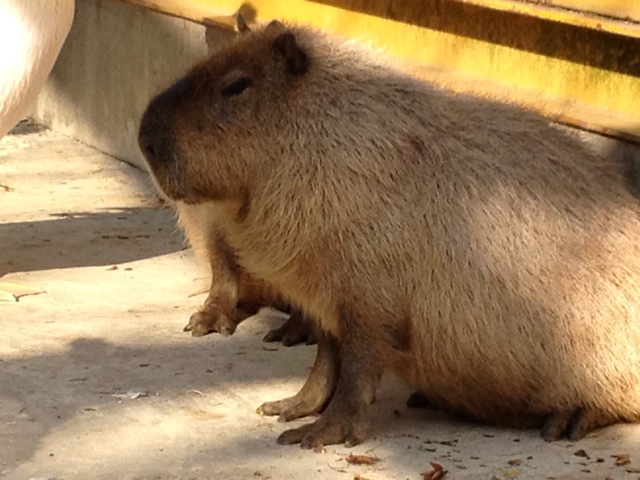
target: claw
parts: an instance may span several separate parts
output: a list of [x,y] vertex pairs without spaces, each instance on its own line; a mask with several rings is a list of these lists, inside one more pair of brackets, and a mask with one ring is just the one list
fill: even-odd
[[186,332],[191,332],[192,336],[197,337],[204,336],[213,332],[217,332],[225,336],[233,335],[238,324],[227,316],[212,309],[195,312],[190,318],[188,323],[182,330]]
[[278,422],[285,423],[295,419],[301,418],[318,413],[319,407],[314,402],[307,400],[300,400],[296,397],[291,397],[279,401],[267,402],[258,407],[257,413],[261,415],[273,416],[278,415]]
[[329,414],[324,414],[320,419],[312,423],[293,429],[288,430],[282,433],[278,438],[277,442],[280,444],[291,444],[300,443],[301,449],[314,449],[327,445],[344,443],[346,447],[351,447],[362,443],[366,437],[366,430],[367,422],[358,416],[346,418],[344,417],[336,417]]

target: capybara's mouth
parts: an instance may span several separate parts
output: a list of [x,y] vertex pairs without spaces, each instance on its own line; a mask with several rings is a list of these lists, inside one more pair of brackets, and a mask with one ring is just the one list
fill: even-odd
[[168,165],[161,166],[150,167],[151,173],[157,185],[168,198],[174,201],[181,201],[190,204],[198,203],[194,196],[189,194],[178,182],[178,177]]
[[175,159],[169,164],[160,166],[152,167],[151,172],[157,186],[171,201],[178,201],[190,205],[196,205],[211,200],[205,193],[201,192],[194,186],[190,186],[181,180],[184,174],[175,171],[175,166],[179,164]]

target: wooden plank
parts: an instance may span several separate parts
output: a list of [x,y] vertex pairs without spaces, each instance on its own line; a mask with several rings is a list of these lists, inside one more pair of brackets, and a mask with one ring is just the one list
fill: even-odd
[[[612,3],[621,4],[628,4],[628,8],[617,8],[613,5],[606,5],[612,2],[597,0],[583,2],[582,0],[535,0],[454,0],[495,10],[512,12],[530,16],[537,18],[595,30],[608,32],[633,38],[640,38],[640,1],[635,2],[635,6],[631,6],[632,2],[625,0]],[[579,5],[583,3],[587,4],[584,8]]]
[[[546,0],[547,5],[557,6],[572,9],[576,11],[591,12],[615,18],[640,22],[640,2],[636,0]],[[536,0],[526,0],[529,1],[538,1]]]

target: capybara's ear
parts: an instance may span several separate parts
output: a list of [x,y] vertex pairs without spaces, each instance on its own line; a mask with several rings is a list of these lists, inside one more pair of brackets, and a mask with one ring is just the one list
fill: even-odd
[[246,22],[246,21],[244,17],[240,12],[236,16],[236,30],[240,33],[246,33],[252,31]]
[[306,72],[309,67],[309,59],[305,51],[297,44],[294,34],[287,32],[279,35],[274,42],[274,51],[285,58],[287,67],[287,73],[293,76],[298,76]]
[[265,33],[272,34],[274,35],[279,33],[283,33],[286,29],[285,25],[281,22],[277,20],[272,20],[265,28]]

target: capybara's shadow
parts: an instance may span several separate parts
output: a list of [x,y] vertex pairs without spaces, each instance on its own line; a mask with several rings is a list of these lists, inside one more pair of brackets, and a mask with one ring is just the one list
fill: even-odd
[[[204,341],[197,341],[174,331],[172,327],[159,325],[158,330],[164,330],[167,337],[178,336],[184,339],[163,345],[142,342],[134,345],[115,344],[100,338],[77,337],[64,346],[62,350],[39,354],[32,351],[0,359],[0,402],[2,415],[10,410],[13,421],[0,436],[13,435],[15,439],[0,456],[0,461],[7,467],[5,455],[14,456],[19,464],[28,460],[52,431],[64,430],[66,422],[79,425],[89,438],[92,433],[89,426],[103,415],[127,415],[128,409],[148,406],[168,415],[185,409],[212,408],[220,403],[214,400],[235,389],[234,384],[259,384],[298,375],[302,378],[313,353],[313,348],[300,348],[278,352],[262,349],[259,335],[237,335],[231,338],[211,337]],[[236,406],[248,416],[255,415],[258,400],[242,400]],[[247,357],[237,355],[251,351],[253,368],[247,368]],[[291,355],[296,355],[295,368],[291,369]],[[34,436],[32,426],[37,426],[39,433]],[[263,320],[269,325],[269,318]]]

